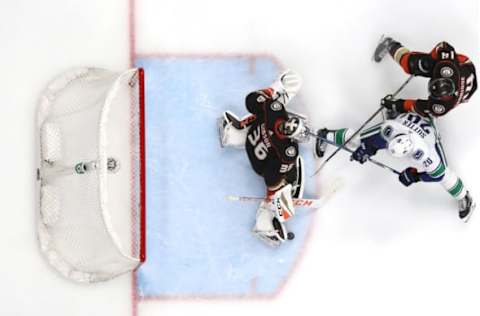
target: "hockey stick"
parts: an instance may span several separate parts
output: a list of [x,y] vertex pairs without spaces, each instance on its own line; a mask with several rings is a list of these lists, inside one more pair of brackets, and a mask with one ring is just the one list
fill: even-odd
[[[300,199],[295,199],[294,197],[293,202],[294,206],[299,207],[315,208],[319,208],[322,204],[323,200],[322,198],[318,199],[308,199],[304,198]],[[243,196],[239,196],[229,195],[225,198],[230,201],[251,202],[259,202],[263,201],[270,202],[271,200],[272,199],[263,197]]]
[[[348,144],[355,136],[359,134],[364,127],[371,121],[384,109],[383,104],[379,109],[374,112],[354,133],[354,134],[349,137],[345,142],[344,145]],[[342,148],[338,147],[330,156],[326,158],[326,159],[315,172],[313,175],[315,175],[325,166],[327,162],[333,158]],[[415,75],[411,74],[407,79],[392,95],[393,99],[398,93],[402,91],[404,87],[408,84]]]
[[[316,138],[322,139],[322,140],[331,145],[335,146],[339,149],[337,150],[342,150],[342,149],[352,154],[355,152],[345,146],[346,142],[342,145],[322,137],[320,137],[316,134],[310,131],[308,131],[309,135],[313,136]],[[388,170],[398,175],[402,174],[401,173],[395,169],[380,162],[368,156],[367,160],[372,163],[378,166]]]
[[[293,198],[294,206],[315,209],[321,208],[333,195],[343,187],[344,183],[340,178],[336,178],[332,184],[327,190],[323,196],[317,199],[311,199],[303,198],[297,199]],[[226,198],[231,201],[250,202],[259,202],[266,201],[268,202],[272,200],[264,197],[239,196],[228,195]]]

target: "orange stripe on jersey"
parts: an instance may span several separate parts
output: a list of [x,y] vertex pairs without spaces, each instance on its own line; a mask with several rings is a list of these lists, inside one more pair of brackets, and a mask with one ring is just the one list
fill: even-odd
[[271,98],[273,94],[273,92],[274,92],[272,88],[268,87],[270,88],[268,88],[261,90],[263,92]]
[[457,54],[456,56],[458,61],[461,63],[465,63],[469,62],[469,58],[466,56],[461,54]]
[[414,112],[414,109],[416,104],[416,100],[405,100],[403,106],[405,111],[410,112]]
[[290,215],[286,210],[282,209],[283,218],[285,221],[289,219],[291,217]]
[[436,60],[438,59],[438,55],[437,50],[438,46],[439,45],[435,46],[432,50],[430,54],[433,59]]
[[411,73],[409,69],[408,62],[409,57],[413,54],[411,53],[405,53],[400,59],[400,65],[406,73],[410,74]]

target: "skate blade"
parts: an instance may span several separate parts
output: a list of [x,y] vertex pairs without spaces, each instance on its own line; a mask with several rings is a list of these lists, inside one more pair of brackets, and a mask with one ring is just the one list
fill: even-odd
[[[376,63],[379,63],[381,60],[378,62],[375,60],[375,51],[378,46],[383,40],[385,38],[385,34],[382,34],[380,38],[375,47],[375,49],[372,55],[371,60]],[[382,61],[384,56],[385,58],[385,55],[381,57]]]
[[471,206],[471,209],[468,215],[464,218],[461,220],[464,221],[466,224],[469,221],[476,207],[476,203],[474,201]]

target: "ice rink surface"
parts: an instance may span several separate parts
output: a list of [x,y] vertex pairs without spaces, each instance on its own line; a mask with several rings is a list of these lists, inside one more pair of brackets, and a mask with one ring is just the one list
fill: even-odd
[[[3,70],[1,108],[4,179],[1,183],[3,201],[0,245],[3,255],[0,265],[3,275],[0,291],[1,315],[213,315],[347,315],[479,315],[477,286],[480,282],[480,257],[476,251],[480,238],[480,221],[475,213],[468,225],[458,221],[455,204],[439,185],[419,184],[404,189],[391,174],[374,166],[353,164],[343,152],[332,160],[315,179],[318,195],[335,179],[341,177],[346,184],[326,206],[311,216],[311,234],[302,246],[300,260],[279,293],[268,298],[236,297],[157,297],[143,300],[137,289],[137,277],[126,275],[108,283],[86,286],[65,281],[48,266],[37,247],[35,217],[35,110],[39,94],[51,78],[70,67],[91,65],[120,70],[146,59],[210,59],[261,54],[274,56],[280,63],[299,72],[305,78],[297,110],[307,113],[315,127],[358,127],[377,109],[379,99],[399,87],[407,77],[391,59],[375,65],[370,58],[380,34],[389,34],[413,50],[428,51],[441,40],[448,41],[478,64],[479,10],[477,1],[382,1],[378,0],[321,2],[307,1],[155,1],[151,0],[121,1],[55,1],[37,2],[20,0],[0,3]],[[480,183],[477,164],[480,142],[478,121],[480,96],[476,96],[438,121],[450,166],[460,176],[475,198],[480,199]],[[418,97],[425,96],[426,81],[417,77],[400,95]],[[242,82],[233,88],[229,80],[225,90],[246,88]],[[198,76],[198,84],[206,86],[205,76]],[[222,85],[215,81],[212,86],[222,90]],[[186,129],[195,127],[178,121]],[[234,217],[231,228],[238,229]]]
[[[288,225],[288,229],[296,233],[295,242],[288,243],[279,249],[272,249],[261,243],[249,233],[254,224],[256,203],[233,202],[226,199],[227,195],[263,196],[265,191],[263,179],[253,174],[244,150],[220,147],[217,125],[218,114],[230,109],[242,117],[247,113],[244,104],[245,95],[260,86],[268,86],[278,74],[280,65],[270,56],[248,56],[180,57],[175,58],[154,56],[138,59],[135,63],[143,68],[146,74],[145,97],[148,101],[146,105],[147,165],[147,228],[148,260],[138,271],[138,291],[140,300],[202,297],[219,299],[236,297],[245,298],[271,297],[280,291],[293,270],[311,227],[312,210],[300,208],[296,220]],[[299,150],[305,157],[304,169],[311,170],[315,167],[310,145]],[[315,198],[315,179],[308,177],[305,182],[305,197]]]

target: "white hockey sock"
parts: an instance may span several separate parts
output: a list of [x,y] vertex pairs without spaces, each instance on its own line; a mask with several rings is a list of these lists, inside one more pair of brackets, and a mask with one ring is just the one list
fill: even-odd
[[452,171],[448,168],[446,168],[445,174],[441,182],[440,183],[444,188],[451,196],[457,200],[459,200],[463,199],[466,195],[467,191],[461,179]]

